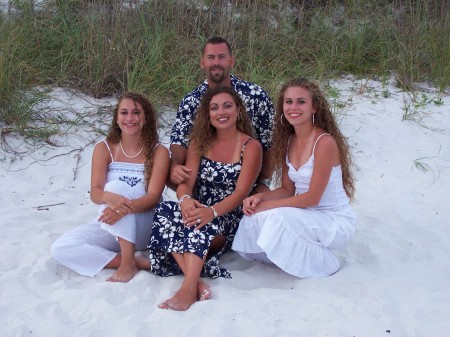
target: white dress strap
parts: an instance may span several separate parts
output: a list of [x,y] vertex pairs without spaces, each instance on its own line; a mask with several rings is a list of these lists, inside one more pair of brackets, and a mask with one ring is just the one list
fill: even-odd
[[326,135],[330,136],[330,134],[326,133],[324,133],[320,135],[319,136],[316,140],[313,147],[312,154],[313,156],[314,154],[315,148],[317,143],[322,136]]
[[105,141],[107,140],[102,140],[105,144],[110,154],[111,158],[111,162],[114,162],[113,156],[109,146],[107,142]]

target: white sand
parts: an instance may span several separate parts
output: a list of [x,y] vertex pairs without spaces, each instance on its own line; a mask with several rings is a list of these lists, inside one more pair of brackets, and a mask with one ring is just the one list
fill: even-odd
[[[64,146],[42,148],[20,158],[5,151],[5,142],[0,151],[0,246],[2,250],[0,261],[0,336],[113,336],[357,336],[419,336],[441,337],[450,335],[450,197],[450,96],[424,86],[416,93],[416,102],[423,100],[422,93],[431,101],[417,107],[416,121],[402,120],[405,105],[413,108],[412,95],[390,85],[348,77],[329,84],[341,93],[336,99],[341,107],[341,130],[348,136],[357,166],[357,198],[354,207],[359,217],[356,238],[346,249],[337,252],[343,268],[331,277],[319,279],[297,279],[270,265],[244,261],[233,252],[225,256],[222,262],[232,273],[233,279],[206,280],[212,285],[213,299],[193,305],[187,312],[174,312],[158,309],[156,305],[171,296],[180,284],[182,277],[160,278],[142,270],[128,285],[104,282],[113,270],[104,270],[94,278],[82,277],[59,265],[51,258],[49,247],[57,237],[96,215],[97,207],[89,201],[90,163],[93,145],[87,146],[78,159],[75,152],[48,160],[55,155],[66,153],[97,138],[87,126],[71,126],[66,136],[53,139]],[[52,103],[70,116],[72,111],[90,111],[92,104],[106,102],[68,96],[67,92],[55,90]],[[18,149],[27,149],[25,139],[9,134],[5,139]],[[40,211],[36,206],[58,204]],[[382,97],[389,91],[390,97]]]

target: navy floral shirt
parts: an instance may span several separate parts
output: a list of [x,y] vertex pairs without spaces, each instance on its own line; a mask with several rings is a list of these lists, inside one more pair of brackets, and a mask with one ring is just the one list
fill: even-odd
[[[261,142],[264,152],[271,148],[273,123],[275,112],[273,104],[267,93],[258,85],[238,79],[234,75],[230,75],[232,87],[241,97],[245,105],[255,131],[257,139]],[[207,80],[206,80],[183,98],[178,108],[176,120],[172,128],[170,139],[171,143],[188,147],[189,141],[189,136],[201,98],[208,88]]]

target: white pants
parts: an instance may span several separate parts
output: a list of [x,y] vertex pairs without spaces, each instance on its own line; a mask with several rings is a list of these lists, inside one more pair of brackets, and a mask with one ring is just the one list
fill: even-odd
[[[147,212],[130,214],[125,216],[112,226],[98,222],[97,218],[86,224],[84,224],[64,234],[53,243],[51,247],[52,256],[61,264],[84,276],[93,277],[107,265],[116,256],[120,249],[117,239],[122,238],[135,244],[135,250],[145,250],[150,239],[151,235],[153,216],[153,210]],[[139,192],[122,181],[115,180],[105,184],[105,190],[114,193],[119,194],[132,200],[142,196],[142,191]],[[103,204],[100,208],[100,212],[107,206]]]

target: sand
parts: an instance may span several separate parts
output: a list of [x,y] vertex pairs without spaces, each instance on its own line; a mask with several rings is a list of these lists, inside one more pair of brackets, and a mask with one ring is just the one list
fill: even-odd
[[[357,190],[354,208],[358,216],[357,234],[348,247],[335,252],[343,264],[341,270],[329,277],[317,279],[298,279],[267,263],[243,261],[234,251],[223,257],[222,264],[232,272],[232,279],[207,279],[214,293],[211,300],[195,303],[187,312],[174,312],[160,309],[156,306],[174,293],[183,277],[161,278],[144,271],[139,272],[131,282],[125,284],[104,282],[114,271],[105,269],[94,278],[83,277],[59,265],[50,257],[50,245],[60,235],[97,215],[97,207],[89,200],[90,164],[94,142],[104,138],[93,130],[106,128],[110,120],[98,106],[110,106],[115,100],[97,100],[57,88],[51,91],[51,99],[41,109],[48,112],[47,119],[60,113],[71,118],[72,123],[60,123],[65,129],[64,136],[50,138],[57,146],[33,147],[31,141],[13,133],[5,134],[0,152],[0,267],[0,336],[109,336],[343,336],[369,337],[373,336],[442,337],[450,335],[450,287],[450,92],[441,93],[426,84],[419,84],[416,93],[405,92],[393,85],[394,81],[361,80],[348,76],[329,83],[341,130],[349,139],[356,166]],[[163,118],[169,126],[175,115],[175,108],[166,108]],[[163,142],[168,145],[167,126],[160,129]],[[78,113],[84,113],[87,123],[76,119]],[[165,198],[173,199],[173,193],[165,191]],[[24,154],[12,154],[11,148]]]

